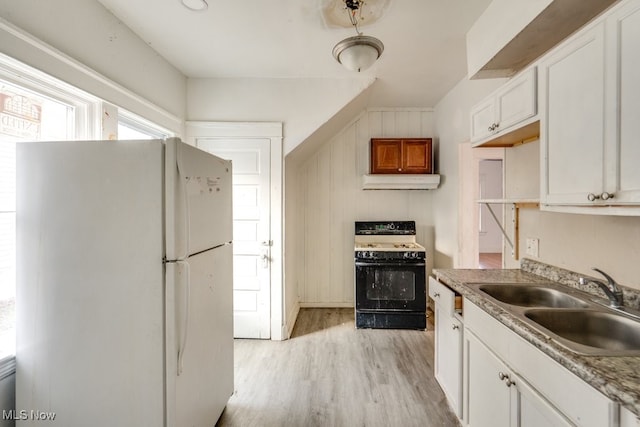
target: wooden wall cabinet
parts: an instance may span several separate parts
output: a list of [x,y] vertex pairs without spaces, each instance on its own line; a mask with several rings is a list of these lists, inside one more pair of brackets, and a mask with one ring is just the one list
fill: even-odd
[[432,162],[432,138],[371,138],[371,153],[370,174],[429,174],[433,173]]

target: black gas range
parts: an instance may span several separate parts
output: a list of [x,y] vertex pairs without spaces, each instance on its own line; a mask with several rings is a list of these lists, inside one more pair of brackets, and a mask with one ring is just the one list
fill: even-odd
[[426,329],[426,249],[416,242],[416,227],[414,221],[356,221],[355,226],[355,305],[356,328],[422,329]]

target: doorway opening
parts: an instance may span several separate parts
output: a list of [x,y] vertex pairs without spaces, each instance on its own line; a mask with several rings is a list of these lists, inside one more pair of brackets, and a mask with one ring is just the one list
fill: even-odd
[[282,182],[282,123],[218,122],[186,122],[187,141],[197,147],[233,161],[234,221],[233,231],[234,261],[234,338],[285,339],[283,320],[283,281]]
[[[504,197],[505,191],[504,168],[505,148],[473,148],[470,142],[459,144],[460,185],[459,196],[459,232],[458,236],[459,258],[456,268],[501,268],[505,265],[503,237],[500,228],[496,225],[504,222]],[[481,234],[483,241],[481,245]]]
[[[501,231],[504,219],[503,210],[503,204],[493,203],[479,203],[478,224],[478,268],[485,269],[498,269],[503,267],[503,235]],[[503,159],[481,159],[478,165],[479,200],[500,200],[504,198],[503,172]]]

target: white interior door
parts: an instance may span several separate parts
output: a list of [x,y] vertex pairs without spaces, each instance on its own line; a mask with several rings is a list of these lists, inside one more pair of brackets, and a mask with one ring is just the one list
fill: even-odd
[[198,138],[195,146],[218,156],[232,161],[233,171],[233,203],[234,291],[233,295],[234,317],[234,337],[239,338],[255,338],[270,339],[271,252],[270,215],[270,139],[266,138],[236,139],[208,138]]

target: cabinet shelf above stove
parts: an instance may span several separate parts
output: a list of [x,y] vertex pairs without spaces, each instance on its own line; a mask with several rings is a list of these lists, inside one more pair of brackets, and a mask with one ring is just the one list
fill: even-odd
[[438,188],[440,181],[440,175],[436,174],[368,174],[362,176],[362,189],[367,190],[429,190]]

